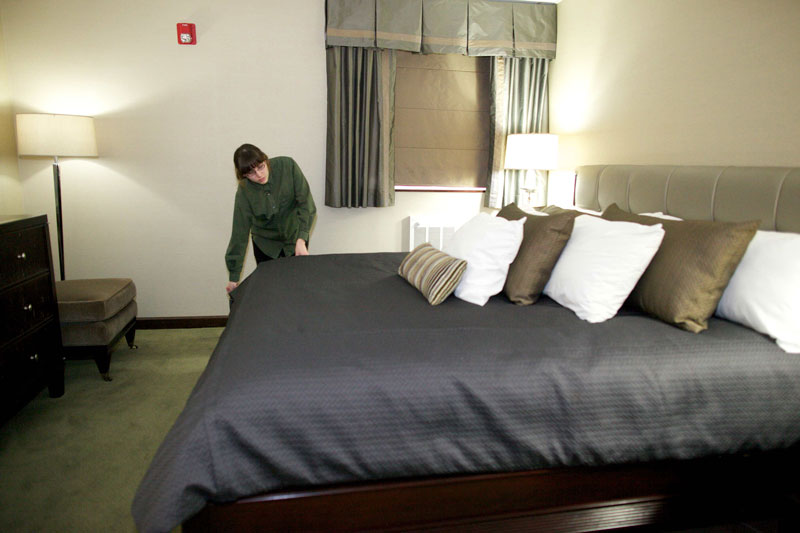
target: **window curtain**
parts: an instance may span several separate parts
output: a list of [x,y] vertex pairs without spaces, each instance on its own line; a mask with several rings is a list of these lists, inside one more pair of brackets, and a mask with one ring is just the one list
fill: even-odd
[[474,56],[501,56],[554,58],[556,49],[556,6],[552,4],[489,1],[485,0],[326,0],[326,46],[341,46],[375,47],[427,53],[456,53]]
[[394,205],[394,163],[393,142],[395,51],[370,48],[337,46],[327,49],[328,114],[327,129],[326,188],[325,205],[332,207],[380,207]]
[[492,130],[490,137],[492,144],[490,148],[490,177],[485,198],[485,206],[492,208],[501,208],[511,202],[520,203],[522,194],[529,194],[523,189],[535,189],[535,197],[530,197],[534,205],[540,205],[546,197],[547,180],[545,171],[527,171],[527,183],[525,170],[504,170],[506,136],[510,134],[521,133],[545,133],[549,131],[548,96],[547,84],[549,64],[547,59],[496,57],[492,60],[491,77],[493,103],[490,110]]
[[421,52],[427,54],[458,54],[467,55],[467,42],[468,28],[467,22],[468,0],[425,0],[422,5],[423,23],[422,32],[424,37],[421,42]]
[[514,32],[513,7],[512,3],[470,0],[469,5],[469,28],[468,51],[470,55],[501,56],[512,56],[514,52],[513,30]]
[[[547,132],[547,60],[554,58],[556,49],[556,5],[463,0],[326,0],[326,45],[328,49],[328,127],[326,189],[326,205],[337,207],[394,205],[394,151],[392,133],[394,114],[394,50],[428,53],[456,53],[473,56],[494,56],[495,70],[502,69],[492,80],[504,80],[494,85],[492,107],[494,111],[489,151],[490,173],[486,205],[500,207],[505,198],[518,199],[519,172],[505,173],[502,168],[506,134],[518,132]],[[542,77],[526,82],[527,68]],[[526,96],[525,90],[534,90],[535,94]],[[523,116],[508,116],[523,111]],[[506,88],[505,80],[514,83]]]

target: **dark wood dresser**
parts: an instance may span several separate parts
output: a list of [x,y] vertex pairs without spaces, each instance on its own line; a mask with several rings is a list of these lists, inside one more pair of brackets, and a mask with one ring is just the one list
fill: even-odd
[[55,284],[47,219],[46,215],[32,216],[0,216],[0,410],[0,425],[7,420],[47,385],[51,397],[58,397],[64,394],[64,365],[61,353],[61,338],[55,290]]

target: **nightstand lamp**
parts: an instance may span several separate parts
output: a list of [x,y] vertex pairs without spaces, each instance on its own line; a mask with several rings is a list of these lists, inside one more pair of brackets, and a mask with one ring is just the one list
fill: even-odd
[[520,189],[527,192],[528,207],[530,207],[531,195],[536,192],[538,185],[536,175],[531,179],[528,171],[534,170],[548,171],[558,169],[558,135],[537,133],[533,134],[508,134],[505,157],[504,169],[525,170],[523,183]]

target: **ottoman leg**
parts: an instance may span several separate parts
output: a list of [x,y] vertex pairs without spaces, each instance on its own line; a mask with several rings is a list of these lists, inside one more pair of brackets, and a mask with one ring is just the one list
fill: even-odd
[[125,333],[125,337],[128,345],[130,349],[138,349],[138,346],[134,343],[136,330],[136,324],[134,318],[134,322],[130,329]]
[[97,347],[95,353],[94,359],[101,376],[104,381],[113,381],[109,374],[111,353],[111,349],[104,347]]

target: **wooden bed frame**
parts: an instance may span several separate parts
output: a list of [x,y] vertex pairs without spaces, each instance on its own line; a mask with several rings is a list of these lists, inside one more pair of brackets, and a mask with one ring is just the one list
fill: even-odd
[[769,521],[771,527],[781,531],[800,531],[800,448],[787,451],[754,455],[606,467],[582,467],[349,485],[276,492],[226,505],[209,505],[182,526],[186,533],[234,531],[398,531],[418,530],[447,531],[595,531],[648,526],[657,530],[691,528],[743,522]]
[[[185,532],[252,531],[496,531],[590,531],[636,528],[660,531],[769,520],[770,530],[800,531],[800,442],[792,447],[777,451],[681,461],[669,461],[614,466],[557,468],[522,472],[402,480],[278,491],[224,505],[209,505],[182,525]],[[576,205],[600,211],[612,203],[632,212],[659,211],[684,218],[716,220],[762,220],[761,229],[800,232],[800,169],[767,167],[608,166],[580,167],[576,179]]]

